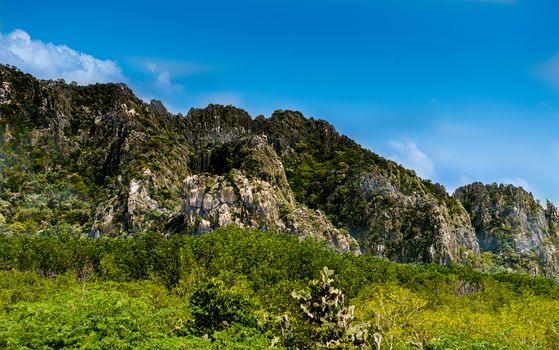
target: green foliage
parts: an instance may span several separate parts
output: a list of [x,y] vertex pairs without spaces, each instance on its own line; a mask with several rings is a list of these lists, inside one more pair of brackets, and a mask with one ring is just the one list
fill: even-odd
[[416,339],[414,339],[414,333],[415,319],[420,311],[427,305],[427,301],[408,289],[397,286],[382,285],[384,286],[372,286],[363,290],[361,298],[357,299],[357,303],[359,306],[358,313],[362,319],[372,320],[371,327],[372,337],[376,347],[379,348],[386,346],[392,349],[398,341],[404,340],[413,344]]
[[[90,239],[67,234],[28,237],[0,235],[0,343],[0,348],[47,347],[119,347],[126,343],[142,348],[265,348],[271,344],[303,348],[314,347],[319,340],[323,345],[333,339],[346,339],[338,345],[348,344],[352,324],[368,323],[369,341],[382,349],[443,348],[481,349],[486,348],[515,349],[545,349],[559,347],[559,286],[551,280],[510,273],[486,274],[458,265],[442,266],[431,264],[397,264],[372,257],[335,254],[313,240],[300,241],[294,236],[228,227],[199,237],[173,235],[169,237],[147,234],[128,239]],[[335,279],[325,271],[318,276],[324,265],[333,268],[339,277]],[[290,296],[293,290],[302,291],[298,303]],[[301,304],[305,305],[307,313],[302,313]],[[309,314],[321,316],[312,319]]]
[[[378,177],[390,182],[396,189],[407,195],[414,193],[431,197],[448,205],[452,213],[460,212],[458,203],[450,198],[443,186],[418,178],[415,173],[381,157],[370,151],[363,148],[348,138],[337,134],[333,127],[322,121],[311,120],[305,120],[306,124],[303,128],[305,133],[304,141],[299,140],[290,144],[295,152],[286,152],[282,155],[282,159],[288,180],[298,202],[303,203],[312,208],[322,209],[335,222],[340,222],[351,228],[362,228],[364,224],[363,219],[371,202],[391,201],[391,197],[380,196],[371,198],[364,198],[362,189],[358,188],[359,176],[373,174]],[[286,131],[276,126],[277,130],[271,130],[271,134],[278,133],[282,136],[292,134],[293,130]],[[323,134],[325,129],[332,135],[327,137]]]
[[210,279],[208,282],[200,286],[192,295],[190,299],[194,326],[193,327],[194,332],[200,335],[212,335],[215,331],[219,331],[224,329],[235,323],[244,326],[256,326],[255,317],[252,314],[252,306],[250,300],[243,295],[231,290],[227,289],[222,281],[215,279]]
[[76,347],[101,349],[106,348],[120,348],[143,347],[155,341],[173,342],[177,345],[189,343],[175,336],[178,330],[189,315],[181,307],[181,300],[174,297],[165,296],[165,290],[150,283],[140,282],[133,284],[90,283],[82,284],[70,275],[60,275],[55,278],[38,277],[35,273],[8,271],[1,271],[0,276],[0,299],[4,301],[0,313],[0,347],[9,349],[30,348],[71,348]]
[[[171,335],[168,315],[161,311],[157,312],[144,301],[134,298],[130,298],[115,292],[85,292],[65,293],[65,295],[30,304],[21,303],[11,309],[3,320],[3,331],[0,338],[5,339],[6,346],[14,345],[35,348],[49,347],[53,348],[72,347],[79,345],[88,348],[122,348],[137,346],[143,342],[147,335],[151,338],[163,338]],[[151,334],[142,331],[149,328]]]

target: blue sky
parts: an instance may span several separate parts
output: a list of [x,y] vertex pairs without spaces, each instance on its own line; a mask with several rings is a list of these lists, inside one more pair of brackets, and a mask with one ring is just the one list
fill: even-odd
[[201,107],[211,102],[237,105],[255,115],[269,115],[274,109],[297,109],[309,116],[328,120],[340,131],[374,151],[414,169],[421,175],[443,184],[451,191],[458,186],[472,181],[513,183],[525,187],[539,198],[559,201],[559,65],[559,2],[551,0],[335,0],[185,1],[94,1],[81,6],[75,1],[0,0],[0,62],[15,64],[24,70],[44,78],[63,78],[84,84],[99,81],[125,81],[141,98],[161,98],[171,111],[186,113],[190,107]]

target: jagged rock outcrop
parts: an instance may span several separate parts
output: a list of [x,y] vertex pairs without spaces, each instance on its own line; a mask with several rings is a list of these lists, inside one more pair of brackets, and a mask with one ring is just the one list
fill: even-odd
[[548,225],[550,234],[555,237],[559,237],[559,211],[557,207],[550,201],[548,200],[546,204],[546,210],[545,212],[546,218]]
[[162,234],[202,234],[225,224],[279,231],[326,241],[337,251],[361,252],[403,262],[458,262],[478,265],[485,257],[480,251],[506,255],[506,241],[522,262],[514,263],[505,258],[501,263],[511,268],[559,276],[555,241],[559,225],[558,210],[550,203],[545,211],[524,194],[509,189],[504,199],[476,185],[474,190],[461,189],[452,198],[442,186],[420,178],[416,174],[361,147],[325,121],[305,117],[299,112],[278,110],[269,118],[259,116],[254,119],[246,112],[232,106],[211,105],[200,109],[191,109],[186,116],[170,114],[160,101],[142,102],[124,84],[99,84],[83,86],[56,81],[41,81],[14,68],[0,66],[0,230],[9,234],[70,232],[75,234],[121,236],[153,230]]
[[291,193],[283,193],[266,181],[259,179],[249,179],[240,170],[233,170],[230,177],[214,175],[193,175],[185,178],[184,199],[180,214],[183,222],[174,222],[182,226],[182,230],[192,230],[196,233],[202,233],[210,231],[219,227],[233,224],[242,227],[252,227],[266,230],[270,229],[297,234],[302,238],[312,236],[320,240],[325,240],[332,243],[341,252],[351,251],[355,253],[360,252],[357,242],[350,236],[333,227],[320,211],[313,211],[296,205]]
[[557,230],[557,210],[553,204],[548,202],[546,210],[534,198],[532,194],[519,187],[511,185],[484,185],[480,183],[475,183],[457,189],[454,195],[464,206],[470,215],[482,251],[493,253],[499,265],[503,265],[513,270],[520,270],[535,274],[544,274],[548,276],[558,276],[558,258],[559,236]]
[[290,186],[294,190],[297,201],[324,212],[335,224],[348,230],[352,235],[360,240],[362,249],[368,253],[403,262],[436,262],[444,264],[454,261],[475,263],[479,256],[479,247],[467,213],[460,204],[448,195],[443,187],[421,179],[412,172],[361,147],[351,140],[337,132],[331,125],[324,121],[305,118],[300,112],[277,111],[268,119],[260,117],[255,120],[255,130],[266,134],[280,156],[286,170]]
[[264,134],[250,133],[253,121],[246,112],[233,107],[213,106],[203,109],[192,109],[186,117],[172,116],[158,100],[147,104],[137,99],[124,84],[100,84],[83,87],[50,81],[39,81],[10,67],[1,66],[0,121],[3,153],[8,167],[2,168],[2,219],[0,223],[5,231],[13,233],[69,230],[97,236],[104,235],[116,236],[154,230],[164,233],[179,232],[201,233],[219,226],[232,224],[263,229],[273,229],[328,241],[338,250],[360,253],[358,243],[345,232],[337,229],[320,213],[302,207],[295,202],[280,159]]
[[415,257],[416,261],[433,262],[444,264],[454,261],[474,261],[479,253],[479,247],[468,215],[462,207],[449,199],[449,203],[441,202],[436,198],[424,193],[413,192],[405,193],[398,189],[383,177],[373,173],[365,173],[359,175],[357,179],[357,185],[346,201],[358,208],[362,208],[365,220],[359,228],[360,236],[371,253],[381,256],[387,256],[394,260],[401,261],[410,261],[410,257]]

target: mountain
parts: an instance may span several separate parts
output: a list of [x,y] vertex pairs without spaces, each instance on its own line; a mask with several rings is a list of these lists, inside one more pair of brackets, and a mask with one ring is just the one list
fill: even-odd
[[488,264],[507,268],[513,270],[527,271],[533,274],[542,274],[553,277],[559,276],[559,217],[557,209],[549,200],[545,209],[536,201],[532,195],[523,189],[510,185],[484,185],[480,183],[475,183],[457,189],[453,196],[464,205],[471,218],[481,250],[492,254],[486,254]]
[[[340,134],[326,121],[305,117],[299,112],[278,110],[268,118],[261,116],[253,118],[246,112],[231,106],[211,105],[202,109],[191,109],[186,116],[170,114],[159,101],[142,102],[124,84],[100,84],[84,86],[57,81],[41,81],[10,66],[0,66],[0,225],[1,230],[10,234],[58,234],[62,232],[93,236],[125,236],[150,231],[166,234],[200,234],[229,224],[284,232],[322,240],[337,251],[370,254],[401,262],[463,263],[475,266],[502,267],[555,276],[559,270],[553,243],[548,243],[558,226],[557,210],[538,208],[530,194],[509,197],[512,202],[519,201],[520,214],[514,217],[503,203],[497,216],[507,222],[521,222],[505,235],[514,241],[509,250],[496,236],[496,227],[486,214],[494,204],[486,192],[461,188],[451,197],[442,186],[420,178],[415,173],[379,156]],[[529,264],[508,262],[514,253],[523,258],[532,256]],[[528,239],[534,235],[542,238]]]

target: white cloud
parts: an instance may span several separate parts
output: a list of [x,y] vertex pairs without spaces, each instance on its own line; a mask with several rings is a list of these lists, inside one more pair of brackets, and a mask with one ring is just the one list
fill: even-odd
[[126,80],[122,73],[121,69],[114,61],[98,59],[88,54],[82,53],[63,45],[58,45],[51,43],[45,43],[39,40],[32,39],[28,32],[18,29],[6,35],[0,34],[0,63],[13,65],[42,79],[64,79],[69,82],[74,81],[82,85],[100,82],[121,82]]
[[170,73],[159,65],[153,62],[148,62],[147,67],[148,71],[154,75],[155,79],[155,86],[161,90],[166,93],[170,93],[179,92],[183,89],[182,85],[172,82],[172,78]]
[[147,61],[148,65],[153,64],[162,69],[163,69],[171,74],[173,78],[181,78],[203,74],[209,74],[215,72],[218,68],[198,62],[154,57],[138,57],[130,59],[130,62],[136,66],[144,69]]
[[426,178],[431,178],[434,174],[434,165],[432,160],[421,150],[419,148],[416,143],[410,140],[406,140],[402,141],[394,141],[390,142],[390,146],[396,153],[390,157],[390,158],[406,167],[410,168],[416,171],[419,176]]

